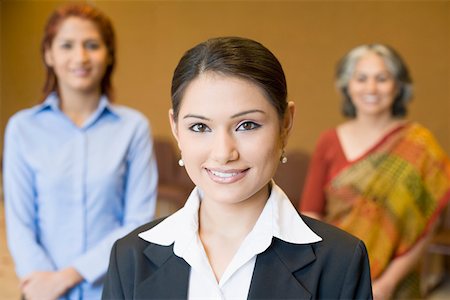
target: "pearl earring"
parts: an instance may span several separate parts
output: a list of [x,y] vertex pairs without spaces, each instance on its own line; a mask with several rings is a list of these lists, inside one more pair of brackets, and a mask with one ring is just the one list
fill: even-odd
[[285,151],[283,148],[282,153],[280,158],[280,162],[283,164],[287,163],[288,159],[286,155]]
[[185,166],[184,165],[184,161],[180,158],[178,162],[178,165],[181,167]]

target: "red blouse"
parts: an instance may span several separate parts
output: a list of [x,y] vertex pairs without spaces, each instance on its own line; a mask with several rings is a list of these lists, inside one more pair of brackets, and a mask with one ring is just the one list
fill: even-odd
[[335,176],[344,168],[349,165],[341,146],[337,134],[336,129],[329,129],[321,134],[318,141],[310,162],[303,192],[299,205],[301,212],[314,212],[323,215],[324,213],[326,199],[325,194],[325,187],[330,181]]
[[376,143],[355,160],[347,160],[335,128],[323,132],[319,138],[308,168],[308,172],[299,206],[301,212],[313,212],[323,216],[325,211],[326,197],[325,192],[325,188],[332,179],[342,170],[353,163],[363,159],[384,143],[390,136],[408,124],[407,122],[398,126],[391,130],[386,134]]

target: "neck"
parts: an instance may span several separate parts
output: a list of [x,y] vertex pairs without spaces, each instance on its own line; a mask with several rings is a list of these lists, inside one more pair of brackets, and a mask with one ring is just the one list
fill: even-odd
[[88,93],[74,92],[61,89],[59,92],[60,100],[60,107],[61,111],[71,119],[77,126],[81,126],[92,113],[97,109],[100,98],[100,90]]
[[362,130],[375,131],[383,131],[397,125],[403,121],[402,119],[396,118],[389,114],[373,116],[358,116],[352,121],[358,128]]
[[254,199],[249,200],[234,204],[227,204],[210,201],[206,199],[203,200],[199,211],[199,232],[201,237],[204,234],[217,234],[225,237],[234,238],[243,238],[252,230],[262,211],[268,199],[268,191],[266,187],[261,191],[257,193],[261,195],[253,195]]

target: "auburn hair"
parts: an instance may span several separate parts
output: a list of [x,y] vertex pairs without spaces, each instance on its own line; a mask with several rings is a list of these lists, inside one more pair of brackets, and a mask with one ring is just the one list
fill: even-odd
[[116,61],[116,54],[115,35],[112,23],[108,17],[102,12],[96,8],[90,5],[82,3],[83,4],[71,4],[60,7],[51,14],[46,24],[44,31],[44,35],[41,44],[41,55],[46,68],[46,77],[42,92],[42,97],[41,101],[44,101],[48,96],[51,93],[58,90],[58,81],[55,73],[52,67],[47,65],[45,61],[45,52],[50,49],[54,39],[63,21],[70,17],[77,17],[91,21],[96,25],[108,51],[109,59],[109,63],[101,81],[101,93],[104,94],[112,101],[113,97],[112,76]]

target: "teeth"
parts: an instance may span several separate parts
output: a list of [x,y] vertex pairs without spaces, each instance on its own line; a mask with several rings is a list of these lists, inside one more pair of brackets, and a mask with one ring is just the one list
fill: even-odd
[[377,101],[378,99],[378,97],[376,96],[366,96],[362,99],[364,99],[364,101],[372,103]]
[[216,171],[212,171],[211,169],[211,173],[216,176],[218,177],[225,178],[229,178],[237,175],[239,173],[224,173]]
[[77,69],[73,70],[73,73],[77,75],[84,75],[88,73],[88,70],[84,69]]

